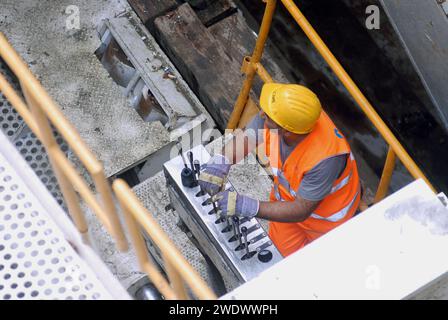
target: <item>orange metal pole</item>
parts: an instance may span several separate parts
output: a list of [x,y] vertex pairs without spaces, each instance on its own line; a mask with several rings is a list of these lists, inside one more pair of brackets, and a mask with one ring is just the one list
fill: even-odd
[[252,56],[250,58],[249,67],[246,71],[246,77],[228,123],[226,128],[233,130],[237,128],[240,119],[247,101],[253,82],[255,76],[257,63],[260,61],[271,25],[276,6],[276,0],[264,0],[266,3],[265,11],[256,43]]
[[256,65],[256,69],[257,73],[264,83],[270,83],[274,82],[273,78],[270,75],[261,63],[262,62],[258,62]]
[[434,188],[426,177],[381,118],[367,99],[344,69],[314,29],[292,0],[281,0],[282,2],[316,48],[338,77],[345,87],[350,93],[357,103],[381,134],[386,141],[393,149],[396,154],[401,161],[415,179],[422,178],[434,192]]
[[386,195],[389,188],[390,183],[394,169],[396,161],[396,155],[392,147],[389,146],[389,148],[386,159],[384,167],[378,188],[377,187],[377,192],[374,199],[374,203],[376,203],[382,200]]

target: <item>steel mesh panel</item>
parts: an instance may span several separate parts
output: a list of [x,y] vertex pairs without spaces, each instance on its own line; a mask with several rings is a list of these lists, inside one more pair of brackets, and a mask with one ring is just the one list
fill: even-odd
[[43,208],[26,185],[7,162],[0,153],[0,299],[104,299],[111,298],[99,281],[66,240],[60,230]]
[[[20,133],[24,126],[24,122],[22,118],[13,107],[2,93],[0,91],[0,128],[4,133],[10,140],[10,141],[14,141]],[[2,60],[0,58],[0,72],[13,87],[19,93],[19,86]]]
[[[59,187],[57,180],[52,169],[44,147],[40,141],[37,138],[34,133],[28,133],[14,143],[20,153],[37,175],[49,191],[61,206],[65,209],[64,199]],[[56,133],[56,140],[63,152],[67,154],[68,150],[68,147],[64,140]]]

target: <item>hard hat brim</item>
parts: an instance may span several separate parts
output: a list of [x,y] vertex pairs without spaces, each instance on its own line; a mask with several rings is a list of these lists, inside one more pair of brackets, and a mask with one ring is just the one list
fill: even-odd
[[269,117],[272,120],[278,125],[281,127],[277,122],[275,119],[276,118],[274,113],[272,109],[272,103],[271,105],[272,97],[272,96],[277,89],[282,87],[283,85],[284,84],[276,83],[268,83],[263,86],[260,97],[260,106],[261,108]]

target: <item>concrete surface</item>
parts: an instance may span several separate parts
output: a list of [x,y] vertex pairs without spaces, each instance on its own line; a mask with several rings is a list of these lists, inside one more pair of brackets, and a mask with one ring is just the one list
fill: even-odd
[[[430,188],[421,180],[417,180],[335,229],[283,260],[254,279],[224,297],[224,299],[305,299],[315,300],[336,299],[433,299],[446,298],[446,287],[448,275],[448,258],[445,253],[448,242],[448,212]],[[381,237],[377,236],[381,229]]]
[[[89,227],[89,235],[91,240],[91,244],[95,251],[113,274],[120,282],[125,289],[127,289],[134,283],[146,275],[140,271],[137,258],[132,246],[129,244],[129,252],[121,252],[116,249],[114,240],[109,234],[93,212],[83,203],[82,208],[85,214],[86,220]],[[119,211],[119,216],[125,231],[126,238],[129,240],[129,235],[125,226],[123,214]]]
[[[23,1],[1,0],[0,27],[14,47],[28,64],[70,121],[74,124],[84,140],[103,163],[108,177],[153,153],[169,141],[169,134],[159,122],[145,123],[127,103],[119,87],[115,84],[94,54],[100,43],[96,29],[102,19],[118,15],[129,8],[126,1],[121,0],[99,1],[75,0],[45,1],[31,0]],[[66,8],[71,5],[79,9],[79,29],[68,30],[66,24],[72,13],[66,13]]]

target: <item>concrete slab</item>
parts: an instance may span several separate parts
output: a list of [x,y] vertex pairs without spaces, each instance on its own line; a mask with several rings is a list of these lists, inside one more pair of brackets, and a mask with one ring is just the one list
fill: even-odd
[[[134,248],[129,243],[129,250],[126,252],[122,252],[118,251],[112,238],[98,219],[94,212],[89,209],[87,205],[83,202],[82,207],[89,228],[89,235],[91,240],[91,244],[97,254],[105,264],[113,275],[117,278],[125,289],[127,289],[142,278],[146,276],[140,269]],[[125,226],[123,213],[119,211],[119,215],[122,225]],[[125,227],[125,234],[127,239],[131,239]]]
[[445,253],[448,242],[448,221],[447,210],[423,180],[417,180],[344,224],[323,236],[266,271],[257,278],[245,284],[222,299],[258,299],[263,300],[282,299],[309,300],[348,299],[447,299],[448,259]]
[[[88,145],[104,164],[107,176],[111,176],[125,169],[153,153],[169,142],[169,133],[160,122],[145,123],[140,117],[128,104],[118,85],[114,83],[94,53],[101,43],[96,30],[102,19],[111,18],[131,10],[125,0],[112,0],[107,2],[80,0],[62,0],[57,3],[49,0],[43,1],[33,0],[20,2],[9,0],[3,0],[2,5],[2,14],[0,18],[2,29],[14,47],[29,65],[53,98],[61,107],[68,120],[72,122]],[[70,28],[76,20],[79,16],[79,28]]]

